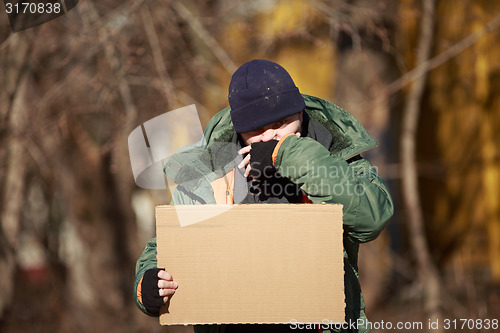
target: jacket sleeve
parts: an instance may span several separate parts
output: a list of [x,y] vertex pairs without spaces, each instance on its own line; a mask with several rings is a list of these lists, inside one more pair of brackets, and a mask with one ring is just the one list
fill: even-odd
[[383,182],[372,165],[366,159],[360,159],[349,164],[343,159],[332,154],[318,142],[310,138],[299,138],[293,134],[281,139],[273,153],[274,165],[278,172],[300,186],[313,203],[338,203],[343,205],[343,217],[344,229],[351,238],[358,242],[365,242],[375,239],[383,229],[394,211],[393,202]]
[[156,241],[156,237],[155,237],[149,241],[139,259],[137,260],[135,273],[134,294],[135,301],[140,310],[149,315],[152,316],[145,308],[143,304],[141,298],[141,285],[144,274],[148,269],[155,268],[157,267],[157,252],[156,248],[157,244]]
[[[135,301],[140,310],[147,314],[151,316],[152,315],[145,308],[141,301],[141,283],[145,272],[149,269],[157,267],[157,247],[156,236],[147,243],[147,244],[143,252],[139,258],[136,263],[135,277],[134,290],[134,295]],[[197,202],[183,193],[177,189],[175,189],[172,194],[172,203],[181,204],[197,204]],[[166,268],[168,272],[168,267],[166,267]]]

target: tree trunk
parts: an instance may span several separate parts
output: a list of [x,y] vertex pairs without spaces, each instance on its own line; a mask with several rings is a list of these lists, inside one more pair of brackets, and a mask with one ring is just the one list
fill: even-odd
[[[422,97],[425,88],[427,73],[423,72],[413,83],[408,94],[403,116],[403,126],[401,139],[402,181],[403,198],[408,219],[411,247],[416,260],[418,277],[424,288],[425,308],[431,320],[441,319],[441,284],[438,272],[430,253],[425,232],[422,210],[419,196],[417,163],[416,158],[416,143],[418,123]],[[429,60],[433,40],[434,14],[435,5],[434,0],[424,0],[423,7],[416,67]]]
[[21,134],[24,128],[23,119],[25,115],[25,107],[24,103],[27,81],[27,77],[23,76],[18,92],[12,106],[12,114],[10,124],[11,133],[8,140],[7,165],[7,169],[5,179],[3,186],[3,201],[1,215],[0,236],[1,240],[0,245],[0,317],[7,306],[12,301],[14,286],[15,260],[15,255],[18,244],[18,239],[20,227],[20,222],[24,201],[24,195],[26,166],[25,149]]
[[15,265],[15,253],[18,241],[20,222],[24,200],[25,177],[26,169],[25,148],[23,138],[23,134],[26,129],[26,107],[25,103],[28,77],[24,70],[28,58],[32,35],[28,34],[15,36],[9,46],[9,55],[1,60],[1,67],[10,69],[2,80],[2,89],[0,93],[0,126],[5,126],[6,130],[0,135],[0,145],[8,148],[0,151],[0,160],[3,165],[0,168],[6,170],[0,177],[0,208],[1,212],[0,219],[0,319],[11,302],[13,297]]

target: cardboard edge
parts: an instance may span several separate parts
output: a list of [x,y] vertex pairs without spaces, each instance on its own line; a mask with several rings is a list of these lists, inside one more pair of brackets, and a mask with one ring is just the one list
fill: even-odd
[[[165,322],[164,318],[168,317],[168,304],[160,308],[159,322],[161,326],[189,326],[194,325],[199,326],[218,325],[247,324],[251,325],[256,324],[268,324],[291,325],[293,318],[286,322],[215,322],[211,323],[189,322]],[[324,205],[335,206],[339,213],[342,220],[343,218],[343,204],[328,204],[324,203],[318,204],[306,204],[298,203],[296,204],[281,204],[279,208],[284,209],[284,206],[300,206],[300,208],[307,207],[313,207],[319,205]],[[167,209],[175,209],[178,207],[187,208],[195,205],[157,205],[155,208],[155,226],[156,234],[158,234],[158,225],[156,222],[161,211]],[[221,213],[228,211],[227,206],[252,206],[255,204],[235,204],[231,205],[209,204],[204,205],[196,205],[197,208],[202,207],[214,210],[221,209]],[[342,292],[344,296],[340,302],[343,304],[343,309],[339,315],[343,320],[339,322],[335,322],[332,320],[333,323],[341,323],[345,322],[345,310],[346,306],[345,299],[345,284],[342,282]],[[278,207],[274,204],[259,204],[259,208],[268,209],[275,209]],[[177,221],[177,225],[184,226]],[[344,266],[343,259],[342,255],[342,266]],[[322,322],[313,322],[317,324]],[[323,319],[330,320],[329,318],[325,318]],[[225,206],[223,208],[219,206]],[[157,246],[160,246],[158,242]],[[341,228],[343,229],[343,224]]]

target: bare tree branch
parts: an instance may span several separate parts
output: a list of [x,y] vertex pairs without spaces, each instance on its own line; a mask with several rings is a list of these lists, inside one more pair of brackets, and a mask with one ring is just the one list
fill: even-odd
[[0,124],[4,123],[8,123],[11,112],[12,103],[19,88],[21,78],[26,69],[26,65],[29,60],[30,53],[32,49],[34,40],[36,40],[36,35],[29,33],[27,34],[15,34],[8,44],[10,49],[6,57],[3,58],[1,63],[4,68],[9,70],[3,70],[4,75],[1,79],[2,89],[0,92]]
[[167,70],[165,63],[166,63],[161,50],[160,42],[153,23],[153,19],[148,6],[143,6],[141,10],[142,19],[146,32],[147,37],[152,50],[153,57],[156,69],[160,78],[161,84],[162,82],[163,92],[169,105],[176,108],[178,103],[174,85],[170,76]]
[[386,91],[390,95],[400,90],[405,86],[423,76],[430,71],[446,62],[459,54],[479,41],[482,37],[498,28],[500,25],[500,14],[499,14],[480,30],[471,34],[433,58],[425,60],[425,61],[418,65],[412,70],[406,73],[396,80],[387,86]]
[[[420,282],[423,284],[425,293],[425,306],[432,320],[440,319],[441,315],[440,311],[441,299],[440,289],[441,284],[437,270],[431,257],[424,228],[424,222],[419,195],[418,176],[416,158],[416,139],[421,103],[427,76],[425,71],[416,79],[411,87],[406,104],[403,117],[403,127],[401,139],[402,179],[403,198],[407,214],[412,249],[417,262],[417,271]],[[417,68],[428,61],[433,40],[435,0],[424,0],[423,5],[423,11],[417,55]]]
[[226,70],[226,71],[231,74],[238,68],[226,52],[215,39],[200,22],[180,1],[173,1],[172,4],[177,12],[203,41],[206,44]]
[[[116,78],[119,92],[125,108],[125,113],[128,119],[135,119],[137,112],[136,107],[133,101],[129,85],[126,79],[121,62],[113,46],[113,43],[110,36],[115,32],[110,30],[120,30],[118,25],[113,29],[108,25],[102,25],[98,31],[99,41],[105,52],[107,62]],[[87,2],[88,10],[88,15],[93,23],[99,22],[101,21],[98,13],[92,2]]]
[[[158,78],[154,78],[139,76],[128,76],[128,80],[131,85],[138,85],[148,87],[159,91],[163,91],[163,84]],[[186,93],[181,90],[176,90],[176,96],[181,103],[185,105],[192,104],[196,104],[196,108],[198,109],[201,114],[209,114],[209,111],[204,107],[202,103],[191,95]],[[210,84],[208,81],[206,85]]]
[[13,36],[16,34],[11,33],[0,45],[0,51],[2,51],[9,46],[12,40],[13,40]]
[[9,120],[10,135],[7,141],[7,168],[4,182],[2,182],[3,187],[0,190],[5,194],[1,203],[0,222],[0,238],[2,241],[0,245],[0,318],[1,318],[6,307],[12,301],[14,285],[15,260],[14,255],[19,243],[19,236],[21,225],[21,218],[24,201],[24,189],[26,185],[26,174],[27,170],[24,144],[22,135],[25,130],[26,124],[26,96],[28,81],[28,74],[24,72],[17,87],[16,96],[11,107],[11,116]]
[[[316,0],[313,0],[309,2],[317,9],[326,15],[326,16],[334,19],[335,24],[339,25],[339,22],[342,22],[349,27],[351,35],[353,47],[354,50],[359,51],[361,50],[361,37],[357,25],[353,21],[351,15],[348,15],[336,10],[324,3]],[[355,9],[359,11],[359,6]],[[341,4],[345,4],[342,1]]]

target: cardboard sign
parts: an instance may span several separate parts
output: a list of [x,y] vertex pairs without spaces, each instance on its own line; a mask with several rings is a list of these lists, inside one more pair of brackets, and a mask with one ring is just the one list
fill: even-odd
[[[161,325],[244,323],[260,323],[321,322],[325,320],[335,323],[344,321],[345,308],[342,233],[342,205],[324,204],[249,204],[245,205],[234,205],[229,209],[224,205],[202,205],[160,206],[156,207],[158,267],[163,267],[170,273],[179,286],[175,294],[161,312],[160,321]],[[181,227],[178,220],[177,211],[184,217],[191,212],[195,219],[201,214],[212,217],[204,221]]]

